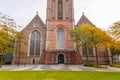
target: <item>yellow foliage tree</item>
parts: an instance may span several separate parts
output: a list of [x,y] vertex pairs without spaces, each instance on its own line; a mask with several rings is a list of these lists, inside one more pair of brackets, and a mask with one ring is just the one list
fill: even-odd
[[3,64],[3,56],[8,53],[13,53],[14,51],[14,47],[15,33],[14,35],[15,31],[14,30],[10,28],[5,25],[0,25],[0,50],[1,58],[0,63]]
[[109,28],[108,33],[112,38],[113,39],[111,45],[110,44],[111,48],[111,52],[113,56],[118,55],[120,55],[120,21],[113,23],[113,25]]
[[[105,32],[98,28],[94,26],[92,26],[88,24],[82,24],[78,26],[75,28],[76,29],[70,31],[70,34],[73,40],[76,44],[76,46],[79,50],[80,48],[79,47],[81,46],[89,48],[95,48],[96,56],[96,63],[98,66],[99,62],[98,64],[98,59],[97,48],[103,47],[103,45],[107,48],[111,42],[111,37],[106,34]],[[88,52],[87,53],[88,55]]]

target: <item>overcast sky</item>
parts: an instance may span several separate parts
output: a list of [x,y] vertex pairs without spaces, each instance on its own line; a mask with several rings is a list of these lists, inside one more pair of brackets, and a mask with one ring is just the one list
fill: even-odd
[[[74,0],[74,4],[75,12],[74,10],[75,16],[75,22],[76,24],[82,15],[82,12],[84,12],[84,13],[93,24],[102,29],[106,29],[113,23],[120,20],[120,0]],[[13,18],[17,24],[18,25],[25,27],[32,19],[36,14],[37,10],[38,11],[39,15],[44,22],[45,24],[46,16],[46,8],[47,0],[0,0],[0,13],[1,13],[5,14]]]

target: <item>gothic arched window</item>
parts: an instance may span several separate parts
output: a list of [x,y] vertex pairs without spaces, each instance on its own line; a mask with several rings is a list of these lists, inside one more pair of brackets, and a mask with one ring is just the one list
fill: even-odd
[[60,49],[64,49],[64,32],[63,28],[58,28],[57,35],[57,48]]
[[62,0],[58,0],[58,19],[63,19],[63,4]]
[[39,32],[37,31],[33,31],[31,35],[30,42],[30,56],[39,56],[40,54],[40,41],[41,37]]

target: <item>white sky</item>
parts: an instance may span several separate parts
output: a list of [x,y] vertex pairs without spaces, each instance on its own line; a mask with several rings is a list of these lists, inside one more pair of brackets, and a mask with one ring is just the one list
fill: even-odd
[[[75,12],[75,22],[76,24],[82,15],[82,12],[84,12],[84,13],[93,24],[102,29],[106,29],[113,23],[120,20],[120,0],[74,0],[74,5],[75,9],[74,14]],[[44,22],[45,24],[46,16],[46,8],[47,0],[0,0],[0,13],[6,14],[7,15],[13,18],[17,24],[18,25],[25,27],[32,19],[36,14],[37,10],[39,13],[39,15]]]

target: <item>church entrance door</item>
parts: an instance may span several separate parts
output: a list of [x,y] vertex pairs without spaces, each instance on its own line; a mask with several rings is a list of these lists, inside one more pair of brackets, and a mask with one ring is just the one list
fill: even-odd
[[58,57],[58,64],[64,64],[64,55],[63,54],[59,54]]

